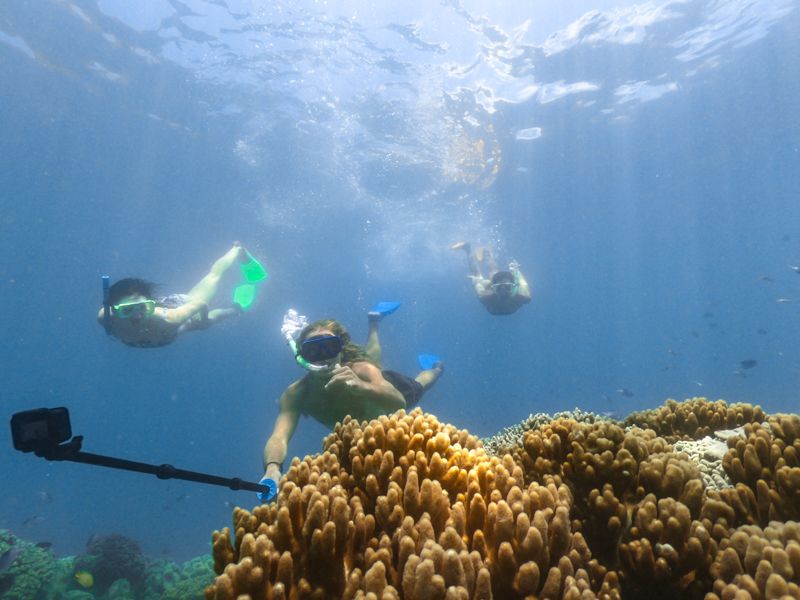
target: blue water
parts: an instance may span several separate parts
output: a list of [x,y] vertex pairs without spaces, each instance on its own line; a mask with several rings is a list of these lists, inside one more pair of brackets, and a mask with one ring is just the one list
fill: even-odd
[[[356,341],[366,338],[366,310],[377,300],[401,300],[404,305],[381,326],[385,365],[413,375],[417,353],[439,353],[447,371],[421,405],[441,418],[484,437],[537,412],[574,408],[622,413],[699,395],[760,404],[769,412],[798,411],[800,276],[789,267],[800,263],[800,9],[790,0],[564,3],[556,14],[548,2],[405,2],[401,13],[366,3],[200,1],[131,3],[123,0],[0,3],[0,270],[2,353],[0,384],[4,414],[40,406],[68,406],[86,451],[254,480],[262,475],[261,452],[277,412],[276,399],[300,375],[279,333],[282,315],[291,306],[314,319],[332,315],[347,325]],[[57,554],[80,553],[91,533],[121,532],[137,539],[148,554],[182,560],[208,551],[211,531],[230,524],[230,504],[252,507],[255,494],[70,463],[52,463],[13,451],[8,431],[0,429],[0,525],[34,541],[51,541]],[[252,312],[157,350],[131,349],[105,336],[94,319],[101,301],[100,275],[146,277],[170,292],[185,292],[238,239],[267,265],[271,276]],[[534,301],[510,317],[492,317],[478,303],[470,287],[464,255],[448,249],[458,239],[492,245],[503,262],[516,258],[533,286]],[[289,448],[292,456],[318,452],[326,429],[303,419]],[[237,277],[225,281],[217,298],[225,305]],[[741,371],[740,362],[751,358],[758,366]]]

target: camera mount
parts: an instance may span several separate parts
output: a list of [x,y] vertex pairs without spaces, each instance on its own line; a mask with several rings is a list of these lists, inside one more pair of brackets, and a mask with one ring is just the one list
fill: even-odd
[[83,436],[72,436],[68,409],[65,407],[36,409],[15,413],[11,419],[12,436],[15,449],[24,452],[32,452],[37,456],[52,461],[70,461],[155,475],[160,479],[179,479],[226,487],[235,490],[243,490],[259,492],[268,492],[269,488],[262,484],[242,480],[238,478],[227,478],[176,468],[169,464],[156,465],[90,453],[82,451]]

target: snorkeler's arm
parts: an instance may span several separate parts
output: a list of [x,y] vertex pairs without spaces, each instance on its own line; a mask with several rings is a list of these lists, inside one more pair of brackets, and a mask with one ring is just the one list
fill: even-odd
[[518,290],[516,295],[522,300],[526,303],[531,301],[531,292],[528,284],[521,272],[517,271],[518,281]]
[[481,277],[479,278],[473,278],[473,283],[475,291],[479,299],[482,299],[488,297],[493,296],[494,292],[491,287],[491,281],[487,279]]
[[346,390],[363,401],[371,404],[388,413],[401,409],[406,407],[405,399],[399,391],[385,379],[378,368],[367,362],[359,362],[349,366],[338,367],[326,385],[326,389],[335,389]]
[[279,414],[274,424],[273,431],[264,448],[263,457],[265,476],[270,477],[277,481],[280,477],[280,468],[287,455],[289,442],[296,428],[300,414],[298,403],[301,391],[301,382],[295,382],[286,389],[279,400]]
[[180,325],[199,313],[203,314],[205,319],[208,313],[208,305],[200,300],[191,300],[177,308],[166,309],[166,313],[165,320],[171,323]]

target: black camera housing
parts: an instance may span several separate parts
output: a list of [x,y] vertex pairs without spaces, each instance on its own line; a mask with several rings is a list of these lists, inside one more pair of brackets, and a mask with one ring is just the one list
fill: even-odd
[[14,448],[19,451],[28,452],[46,451],[55,448],[72,437],[72,432],[68,409],[63,407],[55,408],[41,408],[15,413],[11,419],[11,428]]

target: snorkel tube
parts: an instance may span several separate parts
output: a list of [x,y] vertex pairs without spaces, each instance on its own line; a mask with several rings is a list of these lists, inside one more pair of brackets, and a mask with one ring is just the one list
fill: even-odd
[[103,299],[103,325],[106,332],[109,336],[111,333],[111,311],[109,299],[110,291],[110,278],[108,275],[104,275],[100,278],[102,279]]
[[298,347],[295,337],[302,329],[308,325],[307,319],[304,315],[300,315],[295,309],[289,309],[284,316],[281,328],[281,333],[285,338],[291,350],[298,365],[309,371],[315,372],[319,372],[331,370],[334,367],[330,365],[317,365],[309,362],[303,358]]

